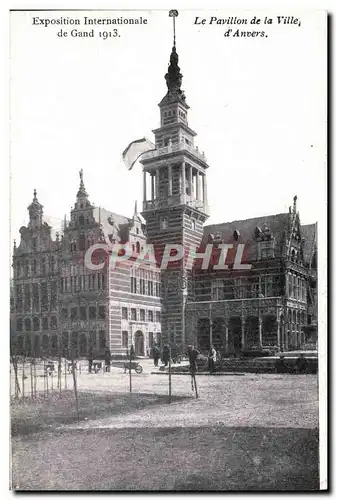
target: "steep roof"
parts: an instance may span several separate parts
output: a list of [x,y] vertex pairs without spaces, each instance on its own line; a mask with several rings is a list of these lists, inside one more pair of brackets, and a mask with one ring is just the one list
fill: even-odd
[[[256,228],[263,230],[267,226],[274,238],[275,244],[275,253],[280,254],[283,242],[285,231],[287,231],[289,227],[289,213],[283,213],[279,214],[253,218],[244,220],[240,220],[210,225],[204,227],[204,233],[202,243],[204,246],[209,240],[209,236],[210,234],[214,235],[219,234],[224,243],[231,243],[235,245],[237,243],[242,243],[250,247],[255,246],[256,240],[255,242],[254,232]],[[234,233],[236,229],[239,234],[239,239],[235,240]]]
[[305,239],[304,246],[304,255],[305,261],[309,263],[310,259],[312,259],[313,256],[316,249],[317,243],[316,245],[317,231],[317,225],[315,222],[314,224],[310,224],[304,225],[301,226],[301,236]]
[[128,230],[131,221],[132,220],[126,217],[107,210],[105,208],[97,207],[93,210],[94,219],[97,223],[101,223],[105,239],[108,244],[109,240],[109,236],[112,235],[112,238],[118,242],[127,240]]

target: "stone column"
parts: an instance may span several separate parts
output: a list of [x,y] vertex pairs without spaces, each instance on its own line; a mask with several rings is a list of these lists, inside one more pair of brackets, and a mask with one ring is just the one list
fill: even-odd
[[263,319],[261,318],[259,318],[259,343],[262,348],[263,342]]
[[156,175],[156,187],[155,191],[156,191],[155,195],[155,199],[159,199],[159,169],[157,169],[156,172],[155,177]]
[[200,198],[200,177],[199,170],[197,170],[196,173],[196,200],[199,200]]
[[185,203],[186,199],[186,184],[185,167],[185,163],[183,160],[182,165],[181,180],[182,184],[181,193],[182,199],[182,203]]
[[193,195],[193,169],[192,165],[190,165],[189,172],[189,193],[192,199]]
[[241,318],[241,349],[242,351],[245,347],[245,325],[244,316],[242,313]]
[[172,167],[169,163],[168,168],[168,196],[172,196]]
[[151,174],[151,200],[152,202],[155,198],[155,176],[152,172]]
[[147,180],[146,176],[146,172],[144,169],[143,174],[143,200],[145,203],[147,199],[146,188],[146,180]]
[[207,204],[207,183],[206,176],[204,173],[202,176],[202,181],[203,197],[203,201],[206,206]]
[[228,352],[228,326],[226,323],[225,328],[225,351],[227,355]]
[[281,347],[281,333],[280,322],[281,321],[277,320],[277,345],[280,350]]

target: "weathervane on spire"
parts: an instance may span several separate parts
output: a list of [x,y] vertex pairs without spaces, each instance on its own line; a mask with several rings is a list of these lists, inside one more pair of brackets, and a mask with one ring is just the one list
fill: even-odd
[[170,10],[169,13],[169,17],[173,17],[173,46],[177,45],[176,44],[175,24],[175,19],[178,15],[179,14],[177,10]]
[[80,181],[83,182],[83,168],[81,168],[80,172],[79,170]]

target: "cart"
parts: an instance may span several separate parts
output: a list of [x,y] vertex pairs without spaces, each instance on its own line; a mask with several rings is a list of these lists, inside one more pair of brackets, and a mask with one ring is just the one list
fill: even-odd
[[124,373],[125,373],[130,370],[130,366],[132,371],[134,369],[137,374],[141,374],[143,370],[142,366],[137,362],[133,361],[130,362],[125,362],[124,365]]

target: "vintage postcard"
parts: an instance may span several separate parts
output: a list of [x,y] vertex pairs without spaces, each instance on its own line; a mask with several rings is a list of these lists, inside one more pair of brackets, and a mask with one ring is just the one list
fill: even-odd
[[11,489],[15,491],[249,491],[313,491],[327,488],[327,290],[326,186],[327,182],[327,12],[311,10],[301,11],[136,9],[132,10],[14,10],[10,11],[10,127],[11,221],[10,337]]

